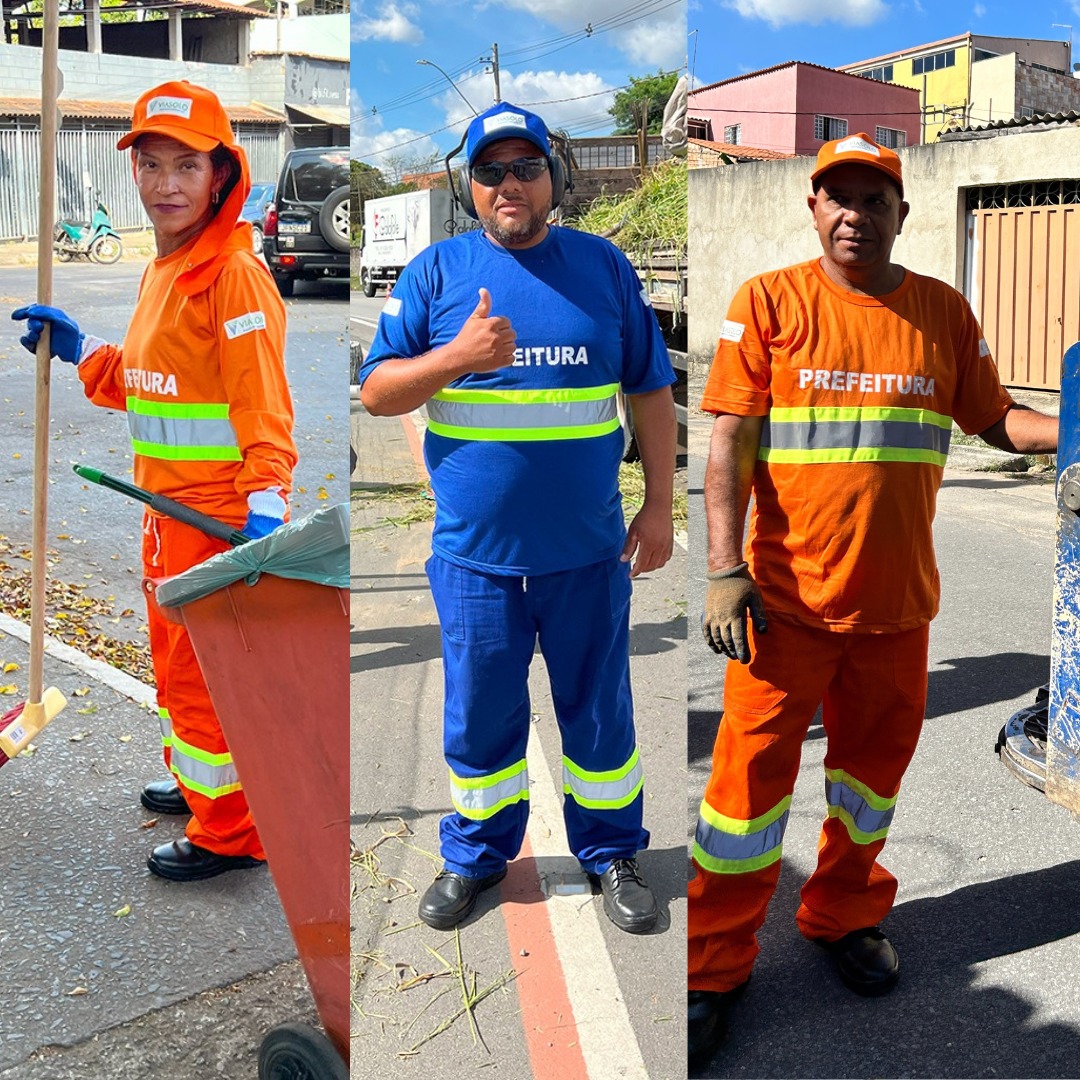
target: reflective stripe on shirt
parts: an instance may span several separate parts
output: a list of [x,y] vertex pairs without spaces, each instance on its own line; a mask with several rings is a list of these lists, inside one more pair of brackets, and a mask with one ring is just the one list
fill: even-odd
[[692,852],[694,860],[706,871],[719,874],[746,873],[764,868],[779,860],[782,854],[782,842],[790,811],[791,796],[787,796],[768,812],[756,818],[747,820],[732,818],[721,814],[703,801],[700,808],[695,841]]
[[564,780],[564,794],[570,796],[580,805],[591,809],[614,810],[627,806],[637,797],[643,787],[643,771],[639,759],[639,753],[636,746],[630,759],[618,769],[600,772],[585,770],[567,757],[563,756]]
[[463,816],[472,820],[485,820],[509,805],[529,798],[526,759],[522,759],[507,768],[489,775],[474,777],[461,777],[450,771],[450,787],[451,799],[456,810]]
[[151,401],[129,396],[126,403],[128,420],[134,452],[147,457],[169,460],[203,461],[242,460],[235,431],[229,419],[228,403],[178,403]]
[[429,429],[436,434],[465,441],[537,441],[591,438],[605,435],[619,428],[616,401],[618,383],[594,387],[541,390],[501,390],[445,389],[438,391],[427,403]]
[[865,785],[842,770],[826,770],[826,796],[828,804],[828,816],[841,819],[853,843],[865,845],[885,838],[889,830],[897,797],[885,798],[878,795]]
[[944,466],[951,438],[952,418],[928,410],[884,407],[846,408],[809,407],[805,408],[776,408],[771,410],[763,427],[758,456],[760,460],[781,463],[803,463],[889,461],[921,462]]
[[227,753],[216,754],[201,750],[186,743],[173,734],[170,761],[170,768],[180,782],[190,789],[212,799],[242,790],[231,754]]

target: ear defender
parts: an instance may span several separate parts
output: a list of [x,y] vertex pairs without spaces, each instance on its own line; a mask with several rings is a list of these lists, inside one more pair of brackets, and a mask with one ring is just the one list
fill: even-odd
[[[461,167],[451,173],[448,165],[452,195],[465,213],[474,219],[478,218],[472,195],[470,178],[468,166]],[[567,171],[562,159],[558,154],[554,153],[546,157],[552,184],[552,210],[559,206],[570,187],[567,180]]]

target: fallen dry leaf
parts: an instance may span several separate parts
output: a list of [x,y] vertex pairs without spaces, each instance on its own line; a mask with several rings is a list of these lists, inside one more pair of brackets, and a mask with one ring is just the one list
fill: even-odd
[[114,917],[121,918],[128,916],[131,912],[131,908],[130,904],[125,904],[125,905],[113,913]]

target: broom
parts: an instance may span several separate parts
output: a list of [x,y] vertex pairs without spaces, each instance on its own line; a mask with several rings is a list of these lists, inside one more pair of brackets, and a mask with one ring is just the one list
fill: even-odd
[[[36,348],[36,363],[32,531],[30,643],[28,701],[0,716],[0,766],[18,753],[66,706],[66,698],[53,686],[43,691],[48,456],[49,446],[50,329],[47,321]],[[42,304],[52,304],[52,250],[56,177],[57,105],[59,72],[58,63],[58,0],[45,0],[43,13],[40,180],[37,264],[37,301]]]

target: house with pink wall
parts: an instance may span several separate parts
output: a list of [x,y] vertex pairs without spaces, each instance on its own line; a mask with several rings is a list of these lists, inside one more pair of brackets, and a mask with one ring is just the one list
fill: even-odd
[[823,142],[864,131],[881,144],[894,147],[918,144],[920,128],[919,92],[866,77],[854,76],[807,62],[791,61],[783,64],[717,82],[690,92],[688,104],[688,135],[693,138],[801,155],[815,155]]

